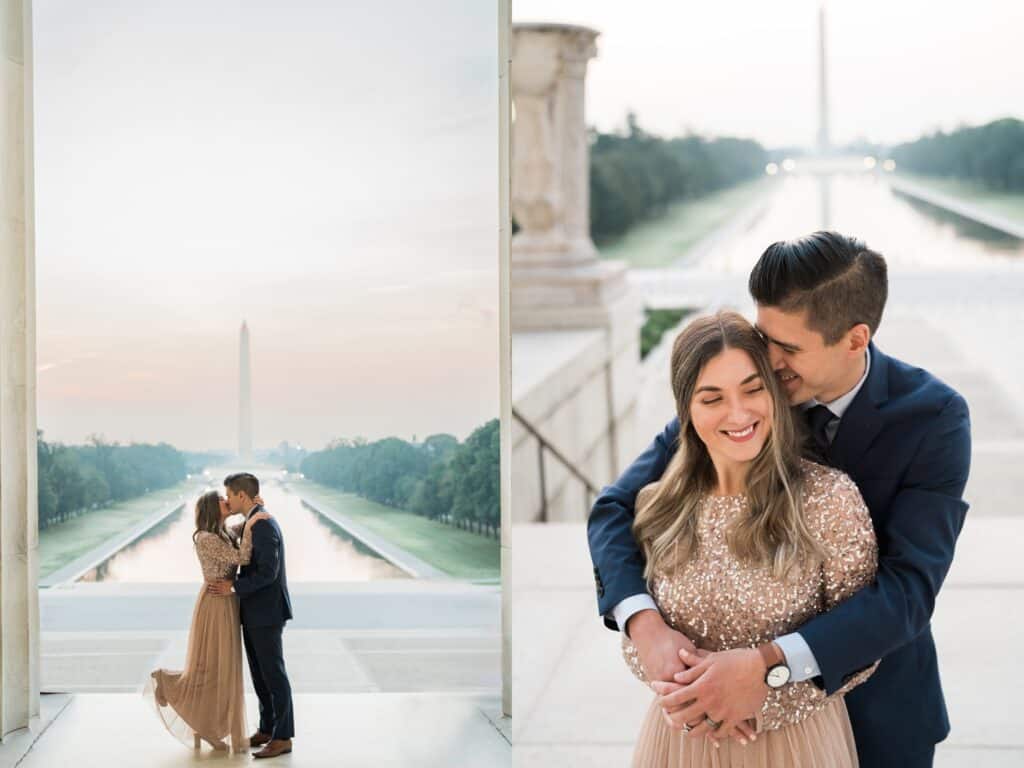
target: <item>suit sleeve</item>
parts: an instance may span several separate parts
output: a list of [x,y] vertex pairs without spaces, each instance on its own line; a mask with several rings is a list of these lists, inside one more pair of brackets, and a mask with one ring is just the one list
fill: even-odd
[[679,422],[676,417],[666,427],[614,483],[603,488],[594,504],[588,519],[588,540],[597,586],[599,612],[610,629],[619,629],[611,615],[614,607],[625,598],[648,591],[643,574],[644,557],[632,534],[636,495],[642,487],[660,478],[676,448],[679,432]]
[[251,568],[245,576],[239,576],[234,583],[236,593],[240,596],[248,596],[270,585],[277,579],[280,567],[279,553],[280,549],[280,539],[274,526],[264,521],[259,521],[250,527],[252,539]]
[[812,650],[821,670],[820,683],[830,695],[841,688],[848,679],[874,662],[913,640],[930,622],[937,595],[952,562],[956,541],[964,521],[968,505],[962,500],[970,465],[970,423],[966,402],[956,394],[941,411],[930,431],[926,434],[878,531],[879,565],[875,581],[829,611],[810,620],[798,630]]

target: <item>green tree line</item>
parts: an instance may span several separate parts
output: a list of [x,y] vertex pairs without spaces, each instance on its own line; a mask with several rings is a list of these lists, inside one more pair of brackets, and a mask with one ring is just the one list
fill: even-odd
[[890,153],[898,168],[924,174],[970,180],[1000,192],[1024,192],[1024,121],[1012,118],[1005,118],[979,126],[961,128],[949,133],[939,132],[894,147]]
[[641,359],[645,358],[658,344],[666,333],[680,323],[687,315],[692,313],[693,309],[657,309],[645,308],[644,313],[645,320],[641,328],[641,340],[640,345]]
[[627,115],[627,129],[625,134],[590,132],[590,211],[591,233],[597,243],[620,236],[640,221],[660,214],[673,202],[701,196],[763,174],[767,158],[767,152],[757,141],[733,138],[710,139],[695,135],[666,139],[648,133],[639,126],[635,113]]
[[171,486],[185,479],[187,472],[186,457],[168,444],[137,444],[123,445],[105,442],[101,437],[93,437],[86,446],[70,446],[44,441],[40,431],[37,443],[39,529],[43,530],[53,524],[65,521],[83,512],[135,497],[151,491]]
[[393,437],[371,442],[361,438],[336,440],[324,450],[311,453],[302,461],[301,471],[311,480],[391,506],[479,533],[497,537],[500,530],[499,459],[499,421],[495,419],[479,427],[462,443],[449,434],[432,435],[421,442],[409,442]]

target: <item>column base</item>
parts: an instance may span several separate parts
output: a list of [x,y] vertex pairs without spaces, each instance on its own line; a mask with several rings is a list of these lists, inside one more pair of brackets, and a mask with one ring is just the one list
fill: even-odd
[[513,264],[517,267],[544,268],[569,268],[588,265],[598,260],[598,251],[589,237],[570,239],[546,233],[537,234],[522,230],[512,237],[511,248]]
[[624,313],[639,313],[639,300],[629,289],[627,279],[627,266],[624,262],[592,260],[588,263],[572,266],[549,267],[513,264],[510,283],[512,332],[613,327],[621,321]]
[[9,733],[0,740],[2,747],[0,751],[0,768],[18,765],[36,742],[72,701],[73,695],[65,693],[41,695],[40,700],[40,715],[31,717],[28,727],[15,730]]

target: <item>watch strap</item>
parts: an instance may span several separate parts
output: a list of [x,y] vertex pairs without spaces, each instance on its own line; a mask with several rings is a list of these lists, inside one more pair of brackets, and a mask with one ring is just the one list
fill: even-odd
[[770,670],[774,667],[785,663],[785,657],[782,651],[774,642],[761,644],[757,649],[761,656],[766,666],[766,670]]

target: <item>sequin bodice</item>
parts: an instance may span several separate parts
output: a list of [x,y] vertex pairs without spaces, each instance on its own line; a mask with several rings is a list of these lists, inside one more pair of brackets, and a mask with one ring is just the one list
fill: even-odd
[[[715,651],[758,646],[797,629],[800,625],[852,595],[873,579],[877,566],[877,544],[868,511],[854,483],[842,472],[804,461],[804,517],[811,533],[822,544],[827,555],[818,567],[806,567],[786,581],[773,575],[768,568],[739,561],[726,542],[730,526],[748,510],[746,496],[706,496],[700,504],[697,530],[699,544],[694,557],[669,572],[655,569],[650,590],[668,624],[689,637],[699,648]],[[825,694],[811,682],[793,683],[771,691],[760,716],[762,729],[773,729],[802,719],[825,703]],[[633,644],[623,634],[623,651],[633,673],[646,682],[646,677]],[[873,670],[873,666],[850,679],[843,692],[866,679]],[[655,488],[654,484],[643,489],[637,499],[638,508]]]
[[224,579],[233,579],[239,565],[245,565],[250,562],[252,549],[251,526],[245,527],[240,526],[232,529],[233,534],[243,533],[238,549],[215,533],[201,531],[196,537],[196,552],[202,569],[204,580],[208,582]]

